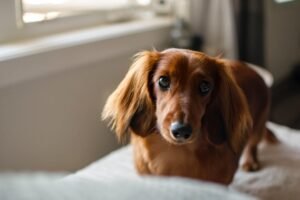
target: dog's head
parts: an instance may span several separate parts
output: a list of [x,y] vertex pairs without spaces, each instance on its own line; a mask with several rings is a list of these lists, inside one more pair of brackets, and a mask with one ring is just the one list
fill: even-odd
[[169,49],[162,52],[155,52],[157,51],[139,53],[124,79],[108,100],[103,111],[103,119],[110,119],[111,124],[120,139],[127,135],[130,131],[143,137],[156,132],[160,133],[167,142],[174,144],[182,145],[195,142],[200,139],[206,140],[212,144],[217,145],[228,142],[234,152],[240,153],[246,137],[247,131],[251,125],[251,120],[245,96],[233,77],[230,67],[219,59],[210,57],[202,53],[188,50],[176,49]]

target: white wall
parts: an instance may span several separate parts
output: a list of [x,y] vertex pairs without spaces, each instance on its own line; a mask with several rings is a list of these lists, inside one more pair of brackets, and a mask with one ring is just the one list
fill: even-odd
[[296,62],[300,62],[300,1],[296,0],[292,2],[281,4],[277,4],[272,0],[266,0],[265,3],[265,55],[267,68],[274,74],[276,81],[279,81],[285,77],[289,74],[293,66]]
[[75,170],[98,158],[108,152],[117,147],[116,141],[113,135],[100,120],[101,109],[106,97],[121,78],[125,72],[129,63],[128,58],[132,55],[124,55],[123,57],[83,66],[71,71],[68,71],[19,84],[11,87],[7,87],[0,90],[0,132],[1,136],[0,145],[0,168],[6,170],[19,169],[42,170]]
[[[99,61],[96,56],[89,57],[95,59],[90,62],[84,57],[85,64],[71,68],[67,67],[64,71],[55,70],[49,74],[35,75],[30,78],[19,79],[20,82],[13,82],[0,88],[0,170],[27,170],[74,171],[97,159],[118,147],[115,136],[107,128],[106,124],[100,120],[101,111],[106,99],[122,78],[130,65],[131,57],[138,51],[155,47],[159,50],[167,47],[169,35],[169,25],[145,32],[141,32],[124,37],[118,36],[119,39],[110,41],[122,41],[122,43],[112,43],[112,47],[106,50],[113,53],[114,48],[120,48],[115,50],[116,54],[112,54],[107,58],[102,57],[107,54],[103,48],[102,41],[82,45],[86,51],[79,55],[75,51],[81,47],[69,47],[58,51],[63,54],[56,59],[63,59],[64,51],[67,56],[65,62],[70,63],[68,59],[72,59],[70,52],[77,56],[88,56],[90,52],[93,55],[99,54]],[[5,64],[5,69],[17,65],[16,69],[18,74],[26,71],[26,67],[30,67],[30,63],[27,58],[24,67],[20,61],[8,60]],[[46,59],[40,64],[42,68],[52,68],[53,63],[64,63],[55,59],[50,51],[51,58]],[[35,59],[40,56],[29,56],[34,66],[38,66]],[[47,58],[45,51],[42,56]],[[109,47],[106,41],[105,47]],[[21,60],[24,58],[16,58]]]

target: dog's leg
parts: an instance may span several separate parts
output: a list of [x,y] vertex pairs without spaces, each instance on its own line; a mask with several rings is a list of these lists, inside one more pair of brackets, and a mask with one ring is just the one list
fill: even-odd
[[241,166],[244,171],[257,171],[260,167],[260,166],[257,153],[257,147],[262,138],[267,130],[264,125],[262,128],[258,128],[254,129],[253,133],[249,136],[249,139],[246,145],[242,155],[242,159]]
[[260,168],[257,156],[257,143],[252,141],[253,142],[248,142],[248,143],[245,148],[242,157],[242,162],[241,166],[244,171],[256,171]]
[[262,132],[262,134],[256,135],[252,134],[250,137],[248,142],[243,152],[241,166],[244,171],[257,171],[260,167],[258,158],[257,153],[257,146],[261,139],[262,139],[268,144],[277,144],[280,142],[277,138],[272,131],[267,128],[264,128]]

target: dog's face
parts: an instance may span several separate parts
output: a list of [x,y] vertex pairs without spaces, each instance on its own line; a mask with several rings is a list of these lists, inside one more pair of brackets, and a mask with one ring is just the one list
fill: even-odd
[[156,67],[152,78],[154,102],[156,107],[156,124],[160,133],[168,142],[176,144],[183,144],[192,142],[201,135],[203,117],[205,114],[207,106],[212,98],[216,83],[216,73],[213,66],[215,63],[210,59],[202,54],[198,54],[190,52],[169,50],[161,53],[162,55]]
[[150,134],[158,132],[167,142],[177,145],[182,145],[191,143],[197,141],[199,138],[216,145],[222,144],[227,141],[231,146],[234,152],[240,153],[245,140],[246,133],[251,124],[251,119],[245,97],[232,75],[230,67],[217,58],[209,57],[202,53],[188,50],[178,49],[169,49],[162,52],[150,51],[140,53],[119,86],[109,98],[105,106],[103,113],[103,119],[110,119],[111,124],[120,139],[125,137],[130,132],[136,135],[146,137]]

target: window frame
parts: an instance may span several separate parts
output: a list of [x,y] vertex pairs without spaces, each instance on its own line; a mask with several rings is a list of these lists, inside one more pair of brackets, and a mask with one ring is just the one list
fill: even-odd
[[[100,25],[107,23],[111,23],[113,20],[108,19],[106,13],[101,12],[97,13],[90,13],[78,15],[68,16],[60,18],[38,22],[30,23],[24,23],[22,17],[23,17],[22,0],[0,0],[0,26],[2,30],[0,33],[0,44],[38,37],[41,36],[75,30]],[[110,11],[110,16],[114,14],[120,14],[125,12],[130,13],[134,8],[129,8],[120,10]],[[138,9],[142,10],[149,9],[150,6]]]

